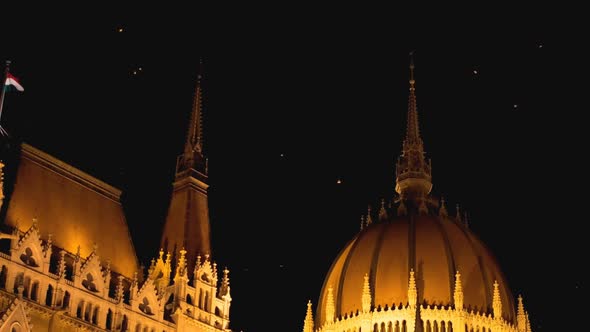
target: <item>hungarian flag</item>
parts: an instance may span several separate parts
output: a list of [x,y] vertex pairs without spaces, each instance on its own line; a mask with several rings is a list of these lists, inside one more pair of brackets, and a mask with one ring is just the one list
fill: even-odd
[[7,75],[5,83],[5,85],[7,88],[11,86],[12,86],[17,89],[16,90],[20,91],[24,91],[24,89],[22,85],[18,82],[18,79],[13,76],[8,72]]

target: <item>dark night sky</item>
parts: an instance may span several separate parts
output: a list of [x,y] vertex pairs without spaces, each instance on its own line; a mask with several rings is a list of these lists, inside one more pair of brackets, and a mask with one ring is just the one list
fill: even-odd
[[1,123],[11,134],[123,190],[123,204],[139,258],[147,265],[157,253],[177,156],[182,150],[200,56],[204,63],[204,105],[205,147],[210,169],[210,207],[215,262],[230,269],[233,303],[230,319],[234,331],[301,330],[308,298],[316,304],[323,278],[336,254],[358,230],[359,219],[368,205],[393,196],[395,161],[400,151],[405,128],[408,88],[408,51],[415,50],[418,108],[425,149],[433,164],[434,192],[444,195],[452,212],[457,202],[470,216],[470,225],[497,256],[515,294],[522,293],[535,330],[551,330],[563,320],[548,313],[563,305],[574,316],[587,286],[581,260],[585,206],[576,192],[584,187],[582,122],[576,119],[587,107],[576,81],[581,77],[576,22],[555,11],[507,11],[503,15],[472,9],[450,16],[441,12],[437,19],[374,8],[344,8],[335,13],[277,9],[273,17],[205,23],[202,13],[174,8],[91,8],[68,13],[60,7],[12,9],[0,21],[6,29],[0,41],[0,61],[12,60],[11,73],[19,78],[26,91],[7,93]]

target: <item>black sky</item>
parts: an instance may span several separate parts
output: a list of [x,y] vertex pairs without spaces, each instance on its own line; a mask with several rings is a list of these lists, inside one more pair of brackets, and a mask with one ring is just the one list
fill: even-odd
[[471,227],[497,256],[515,294],[522,293],[535,331],[555,328],[563,321],[548,313],[565,303],[573,316],[587,284],[582,269],[584,205],[579,197],[586,175],[582,161],[585,133],[579,114],[587,108],[577,81],[581,67],[576,21],[556,11],[499,10],[500,14],[474,9],[452,14],[450,8],[431,19],[404,11],[386,12],[377,8],[347,8],[331,12],[305,12],[302,8],[278,9],[272,17],[214,21],[202,13],[175,8],[124,8],[114,7],[66,11],[58,7],[14,9],[0,20],[7,29],[1,40],[0,61],[12,60],[11,73],[19,78],[26,91],[7,94],[0,123],[14,136],[122,189],[123,203],[138,256],[147,265],[157,252],[177,156],[182,150],[200,57],[204,63],[204,109],[205,151],[210,160],[210,208],[215,262],[230,269],[233,301],[230,319],[234,331],[301,330],[308,298],[316,304],[323,278],[336,254],[358,230],[360,215],[371,205],[393,195],[395,163],[404,134],[408,89],[408,52],[415,50],[416,84],[421,131],[427,154],[432,160],[434,192],[444,195],[452,212],[457,202],[469,214]]

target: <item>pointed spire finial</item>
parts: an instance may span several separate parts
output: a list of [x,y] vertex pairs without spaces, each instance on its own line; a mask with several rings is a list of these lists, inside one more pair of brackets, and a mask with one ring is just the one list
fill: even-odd
[[415,278],[415,274],[413,268],[410,271],[409,281],[408,288],[408,305],[412,308],[416,306],[417,302],[417,291]]
[[176,271],[176,275],[184,277],[186,274],[186,255],[187,251],[183,248],[179,251],[180,255],[177,264]]
[[[230,281],[229,278],[229,271],[226,266],[223,271],[222,285],[222,289],[225,290],[225,289],[229,290]],[[226,292],[224,290],[224,294],[221,295],[225,295]]]
[[526,330],[526,315],[523,302],[523,298],[521,294],[518,295],[517,314],[517,331],[520,332],[525,332]]
[[365,220],[363,215],[361,215],[360,220],[360,230],[362,231],[365,225]]
[[60,257],[58,263],[58,275],[60,278],[61,279],[65,278],[66,264],[65,257],[66,251],[62,249],[59,253]]
[[311,300],[308,300],[306,314],[304,321],[304,323],[303,332],[313,332],[314,330],[314,324],[312,310],[312,305]]
[[373,220],[372,221],[371,211],[371,207],[369,204],[367,210],[366,224],[367,226],[371,224],[372,224]]
[[499,285],[497,281],[498,280],[495,280],[493,286],[493,299],[492,303],[493,309],[493,314],[494,318],[498,318],[498,319],[502,317],[502,306],[499,289]]
[[328,324],[333,323],[335,318],[335,305],[332,285],[330,285],[328,289],[328,292],[326,302],[326,322],[324,323]]
[[122,302],[123,301],[124,291],[123,281],[124,277],[121,275],[118,276],[118,281],[116,289],[116,299],[118,302]]
[[370,286],[369,281],[369,277],[367,273],[365,273],[364,278],[362,294],[361,303],[362,301],[362,312],[366,313],[370,311],[371,307],[371,302],[372,302]]
[[455,277],[455,287],[453,296],[454,300],[455,310],[463,310],[463,295],[461,279],[461,275],[457,269],[457,271]]

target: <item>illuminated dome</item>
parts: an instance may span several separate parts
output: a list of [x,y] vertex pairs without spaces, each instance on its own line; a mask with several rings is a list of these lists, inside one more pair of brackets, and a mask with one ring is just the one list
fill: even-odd
[[412,63],[410,67],[410,89],[406,135],[396,169],[395,198],[389,202],[382,201],[380,211],[369,212],[361,220],[361,230],[346,244],[332,264],[324,281],[314,319],[309,302],[303,332],[410,332],[417,331],[434,332],[465,331],[469,332],[492,331],[530,332],[530,322],[521,297],[518,298],[517,309],[506,279],[492,253],[468,227],[457,206],[455,217],[449,215],[443,201],[431,196],[432,182],[430,161],[425,158],[423,144],[419,131]]
[[463,291],[463,304],[466,309],[492,313],[493,287],[494,281],[498,282],[503,317],[511,321],[516,317],[511,293],[500,269],[492,254],[478,238],[469,230],[463,222],[453,217],[429,214],[397,216],[365,226],[344,248],[335,260],[326,277],[320,297],[317,317],[320,323],[326,320],[325,308],[328,295],[328,288],[332,288],[336,317],[354,313],[362,308],[361,297],[366,273],[371,289],[372,306],[399,306],[408,304],[408,287],[410,271],[414,270],[418,304],[439,305],[453,304],[456,273],[459,272]]

